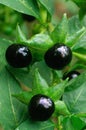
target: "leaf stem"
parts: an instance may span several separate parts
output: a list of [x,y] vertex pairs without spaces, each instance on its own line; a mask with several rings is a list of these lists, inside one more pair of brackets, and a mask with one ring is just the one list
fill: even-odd
[[86,62],[86,55],[81,54],[76,52],[73,52],[73,55],[83,61]]
[[61,122],[61,118],[59,116],[58,118],[58,130],[62,130]]

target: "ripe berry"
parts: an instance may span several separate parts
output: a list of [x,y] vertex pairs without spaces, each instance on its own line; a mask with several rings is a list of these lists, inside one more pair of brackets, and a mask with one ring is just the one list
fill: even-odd
[[22,14],[23,19],[29,22],[31,22],[35,20],[35,17],[30,15],[24,14]]
[[32,56],[30,51],[27,46],[20,44],[13,44],[11,45],[7,48],[5,56],[8,63],[9,64],[13,67],[18,68],[20,68],[27,67],[30,63],[32,59]]
[[45,121],[49,119],[53,113],[55,109],[55,106],[53,101],[47,96],[40,94],[36,94],[38,95],[33,96],[31,100],[30,101],[28,108],[29,114],[32,120],[39,121]]
[[65,66],[69,64],[72,58],[72,53],[71,49],[67,46],[63,44],[56,44],[48,50],[45,54],[44,58],[47,65],[51,68],[59,70],[63,69]]
[[81,74],[77,71],[72,71],[68,73],[63,75],[63,80],[66,80],[64,79],[69,78],[69,80],[70,80],[77,77],[77,76]]

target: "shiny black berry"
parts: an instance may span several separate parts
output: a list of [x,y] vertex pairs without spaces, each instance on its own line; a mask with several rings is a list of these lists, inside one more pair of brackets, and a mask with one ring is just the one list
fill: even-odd
[[30,15],[24,14],[22,14],[22,16],[25,21],[32,22],[35,20],[35,17]]
[[72,71],[68,73],[65,73],[63,76],[63,80],[66,80],[64,79],[69,78],[68,80],[70,80],[74,78],[75,78],[81,74],[77,71]]
[[27,67],[30,63],[32,59],[32,56],[30,51],[27,46],[20,44],[13,44],[9,46],[6,51],[5,56],[7,61],[9,65],[13,66],[11,67],[20,68]]
[[72,53],[71,49],[67,46],[63,44],[56,44],[48,50],[45,54],[44,58],[47,65],[51,68],[59,70],[63,69],[63,68],[71,62],[72,58]]
[[30,116],[32,120],[39,121],[45,121],[49,119],[53,113],[55,109],[55,106],[53,101],[47,96],[40,94],[38,94],[34,96],[33,95],[32,99],[31,99],[28,107],[29,115]]

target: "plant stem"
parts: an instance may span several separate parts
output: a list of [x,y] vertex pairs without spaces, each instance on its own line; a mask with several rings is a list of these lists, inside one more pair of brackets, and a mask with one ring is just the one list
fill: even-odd
[[72,52],[74,53],[72,54],[81,60],[85,62],[86,62],[86,55],[81,54],[76,52]]

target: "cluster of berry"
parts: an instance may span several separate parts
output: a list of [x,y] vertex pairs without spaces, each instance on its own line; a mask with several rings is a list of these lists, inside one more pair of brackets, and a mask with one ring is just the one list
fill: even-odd
[[[38,121],[44,121],[50,118],[50,117],[53,113],[55,109],[55,105],[51,98],[45,95],[39,94],[36,95],[32,97],[28,106],[29,114],[31,118],[32,119]],[[45,63],[49,66],[47,67],[49,67],[53,69],[61,70],[62,69],[70,63],[72,59],[72,53],[71,49],[67,46],[63,44],[55,44],[54,46],[47,50],[47,51],[44,56]],[[31,64],[32,59],[32,55],[30,50],[26,45],[18,44],[13,44],[11,45],[7,48],[5,56],[6,56],[6,61],[7,59],[8,64],[15,68],[21,68],[26,67]],[[68,76],[69,78],[69,80],[78,76],[80,73],[76,71],[71,71],[73,72],[67,73],[67,74],[63,76],[63,80],[67,78]]]
[[[63,44],[55,44],[54,46],[47,50],[47,52],[45,54],[44,58],[47,65],[51,68],[59,70],[63,69],[65,66],[69,64],[72,58],[72,53],[71,49],[67,46]],[[6,59],[8,63],[12,66],[16,68],[21,68],[26,67],[31,63],[32,59],[31,51],[30,50],[27,46],[20,44],[13,44],[9,46],[6,51]]]

